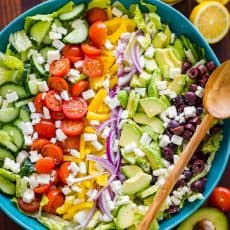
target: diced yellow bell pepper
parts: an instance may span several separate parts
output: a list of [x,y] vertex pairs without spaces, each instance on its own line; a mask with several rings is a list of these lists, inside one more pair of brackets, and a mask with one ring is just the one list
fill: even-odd
[[106,74],[108,71],[114,63],[115,62],[115,58],[112,53],[112,52],[109,53],[112,55],[108,56],[101,56],[101,58],[104,64],[104,70]]
[[82,159],[78,158],[74,156],[68,155],[64,155],[63,157],[63,161],[68,161],[78,163],[82,162]]
[[103,88],[101,88],[97,93],[94,98],[91,102],[88,107],[88,111],[92,112],[96,112],[98,107],[103,103],[104,103],[104,100],[107,94],[106,90]]
[[102,76],[97,78],[89,78],[89,84],[90,88],[95,89],[93,90],[97,90],[103,87],[103,84],[105,79],[105,75]]
[[[109,57],[113,56],[113,53],[111,51],[104,49],[102,49],[101,52],[101,56],[104,56]],[[114,56],[114,58],[115,58],[115,57]]]
[[71,207],[66,214],[65,213],[63,217],[65,220],[69,220],[72,219],[76,212],[81,211],[79,210],[90,209],[93,207],[94,203],[92,202],[85,202],[83,203],[77,204]]
[[85,199],[86,194],[86,190],[84,186],[82,185],[79,186],[81,190],[82,191],[78,193],[77,196],[78,199]]
[[117,75],[118,68],[119,68],[118,64],[114,64],[114,66],[113,64],[109,70],[110,75],[111,73],[111,77],[113,75]]
[[97,173],[96,166],[95,167],[95,162],[93,161],[89,161],[88,171],[90,175],[95,174]]
[[90,147],[86,147],[88,148],[85,148],[85,155],[92,153],[92,149]]
[[102,175],[97,177],[96,178],[96,183],[100,186],[106,186],[108,178],[108,175]]
[[112,19],[113,18],[112,11],[111,7],[108,7],[107,10],[108,19]]
[[110,81],[110,89],[114,88],[117,84],[118,80],[117,76],[115,76],[111,78]]
[[85,187],[86,189],[90,189],[91,188],[92,190],[93,182],[92,180],[87,180],[89,181],[83,181],[82,183]]
[[95,133],[95,132],[94,128],[90,126],[86,126],[84,131],[87,133]]
[[110,112],[110,108],[104,103],[103,103],[98,107],[97,112],[100,113],[105,113],[103,114],[108,113]]
[[110,115],[111,114],[99,114],[94,112],[90,112],[90,110],[87,114],[86,118],[89,120],[93,120],[104,121],[109,119]]
[[56,213],[60,215],[65,213],[69,208],[71,208],[75,199],[75,196],[69,196],[67,197],[66,198],[64,204],[56,209]]
[[84,159],[86,155],[85,152],[85,143],[83,133],[80,138],[80,158],[83,159]]

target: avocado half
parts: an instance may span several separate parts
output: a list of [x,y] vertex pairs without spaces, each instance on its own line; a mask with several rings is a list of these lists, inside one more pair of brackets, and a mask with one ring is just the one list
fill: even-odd
[[217,209],[213,208],[202,208],[196,212],[183,222],[182,223],[177,229],[178,230],[228,230],[228,222],[227,218],[222,212]]

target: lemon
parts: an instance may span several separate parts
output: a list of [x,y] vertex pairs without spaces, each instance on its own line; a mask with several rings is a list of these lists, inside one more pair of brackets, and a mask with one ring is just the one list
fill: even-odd
[[[228,0],[213,0],[216,1],[224,5],[225,5],[230,1]],[[201,3],[205,1],[214,1],[212,0],[195,0],[199,3]]]
[[201,33],[207,40],[210,44],[213,44],[218,42],[223,39],[228,32],[230,27],[230,16],[227,8],[218,2],[214,1],[205,1],[200,4],[194,8],[191,14],[190,19],[194,25]]

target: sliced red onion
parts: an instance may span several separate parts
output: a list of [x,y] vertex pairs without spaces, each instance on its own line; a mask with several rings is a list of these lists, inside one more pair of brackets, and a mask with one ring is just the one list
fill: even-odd
[[[110,211],[107,206],[106,201],[106,192],[109,196],[109,193],[107,189],[104,189],[104,192],[103,190],[98,200],[98,206],[101,207],[101,211],[111,218],[113,218],[113,217]],[[111,197],[110,198],[111,200]]]
[[91,220],[96,210],[96,202],[90,211],[85,222],[84,223],[81,228],[81,230],[84,230],[87,226]]
[[97,127],[96,132],[99,133],[103,131],[106,127],[112,125],[110,124],[116,120],[116,118],[112,118],[102,123]]
[[127,85],[130,81],[132,77],[136,72],[136,68],[133,68],[129,73],[124,76],[119,78],[118,81],[118,86],[123,86]]
[[112,129],[107,139],[106,146],[106,152],[108,160],[108,161],[114,165],[115,161],[115,156],[113,150],[113,145],[116,135],[115,136],[115,131],[113,130]]
[[119,89],[119,88],[120,87],[116,86],[111,90],[109,91],[109,95],[111,98],[115,97]]
[[134,44],[132,48],[131,49],[131,54],[133,62],[138,72],[141,73],[142,71],[141,63],[140,58],[139,50],[139,46],[138,44]]

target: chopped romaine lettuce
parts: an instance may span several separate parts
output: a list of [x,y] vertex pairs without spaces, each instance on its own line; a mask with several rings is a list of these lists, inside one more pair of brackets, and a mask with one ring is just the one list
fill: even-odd
[[138,5],[134,4],[133,3],[130,7],[130,12],[134,13],[133,14],[133,19],[136,23],[138,29],[144,31],[142,32],[147,32],[146,28],[146,24],[142,13]]
[[223,137],[222,133],[218,133],[210,137],[206,143],[204,143],[201,150],[206,154],[209,153],[214,153],[219,149],[221,141],[222,141]]
[[90,1],[88,5],[88,9],[95,8],[93,7],[102,8],[106,8],[111,5],[111,0],[94,0]]
[[124,15],[128,15],[130,17],[132,15],[130,11],[120,2],[119,1],[115,1],[113,4],[113,7],[115,7],[121,11]]
[[22,177],[25,176],[30,176],[34,171],[34,165],[30,160],[26,159],[23,163],[21,167],[20,174]]
[[7,55],[0,52],[0,67],[12,70],[23,70],[24,65],[22,61],[17,58],[13,56]]
[[65,13],[71,12],[73,9],[75,5],[73,1],[71,1],[69,2],[55,12],[59,15]]
[[23,193],[25,192],[28,187],[28,182],[27,178],[23,177],[23,178],[18,176],[16,179],[16,197],[22,197]]
[[157,7],[151,4],[147,3],[143,0],[140,0],[140,4],[145,7],[150,11],[148,12],[155,12],[157,9]]

